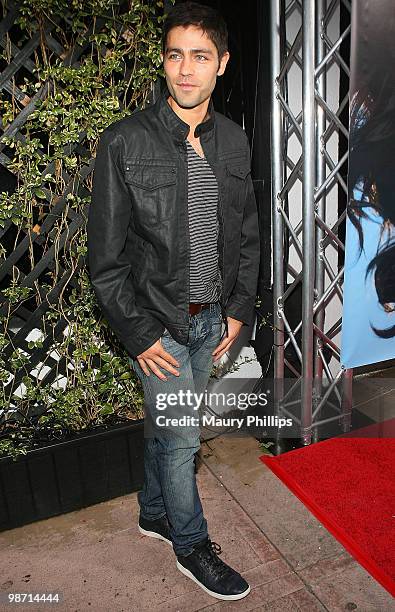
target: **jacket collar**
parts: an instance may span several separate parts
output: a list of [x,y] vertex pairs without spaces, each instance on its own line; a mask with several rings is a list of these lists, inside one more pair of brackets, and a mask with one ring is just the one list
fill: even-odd
[[[159,118],[166,128],[173,133],[177,140],[185,140],[190,130],[190,126],[180,118],[170,106],[167,100],[170,94],[170,93],[166,84],[155,105],[157,108]],[[202,134],[209,131],[214,128],[215,122],[215,111],[211,95],[210,98],[208,108],[208,118],[196,126],[194,137],[198,137]]]

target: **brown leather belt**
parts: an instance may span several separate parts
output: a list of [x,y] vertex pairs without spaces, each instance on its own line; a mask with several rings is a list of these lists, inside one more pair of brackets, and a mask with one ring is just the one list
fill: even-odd
[[202,310],[209,307],[210,305],[210,303],[189,303],[189,314],[191,315],[195,315],[201,312],[201,310]]

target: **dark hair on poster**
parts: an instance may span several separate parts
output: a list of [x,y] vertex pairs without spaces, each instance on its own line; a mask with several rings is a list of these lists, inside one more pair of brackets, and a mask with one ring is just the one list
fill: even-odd
[[[349,183],[350,197],[347,212],[350,220],[358,232],[360,255],[364,247],[362,219],[370,219],[367,209],[371,209],[381,225],[379,245],[375,256],[367,266],[365,280],[372,273],[379,302],[387,313],[394,312],[395,294],[395,88],[393,78],[389,71],[384,77],[378,70],[366,86],[356,90],[352,97],[350,109],[350,152]],[[395,325],[382,330],[372,326],[374,333],[381,338],[391,338],[395,336]]]

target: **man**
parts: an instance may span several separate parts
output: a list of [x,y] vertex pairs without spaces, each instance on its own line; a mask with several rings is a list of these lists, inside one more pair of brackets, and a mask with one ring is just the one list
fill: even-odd
[[[250,153],[248,140],[242,128],[215,110],[211,98],[217,77],[224,73],[229,57],[226,26],[221,16],[212,9],[190,1],[174,6],[164,23],[162,60],[166,77],[166,89],[155,104],[114,123],[103,132],[97,151],[91,206],[88,221],[88,250],[91,279],[99,303],[110,325],[130,355],[130,362],[143,383],[146,414],[144,461],[145,477],[143,490],[137,495],[140,507],[139,530],[144,534],[167,541],[173,548],[178,569],[217,599],[240,600],[251,591],[248,583],[218,557],[221,547],[210,539],[196,483],[194,457],[200,446],[196,399],[184,402],[187,392],[200,394],[205,390],[212,366],[233,344],[242,326],[253,322],[259,255],[258,219],[250,169]],[[183,425],[162,424],[166,415],[189,417]],[[165,413],[157,400],[165,396],[169,399]]]

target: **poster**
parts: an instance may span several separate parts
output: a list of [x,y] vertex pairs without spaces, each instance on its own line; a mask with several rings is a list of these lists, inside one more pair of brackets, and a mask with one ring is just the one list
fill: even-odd
[[395,14],[393,0],[354,0],[352,8],[349,163],[344,282],[341,363],[346,369],[395,358],[395,77]]

